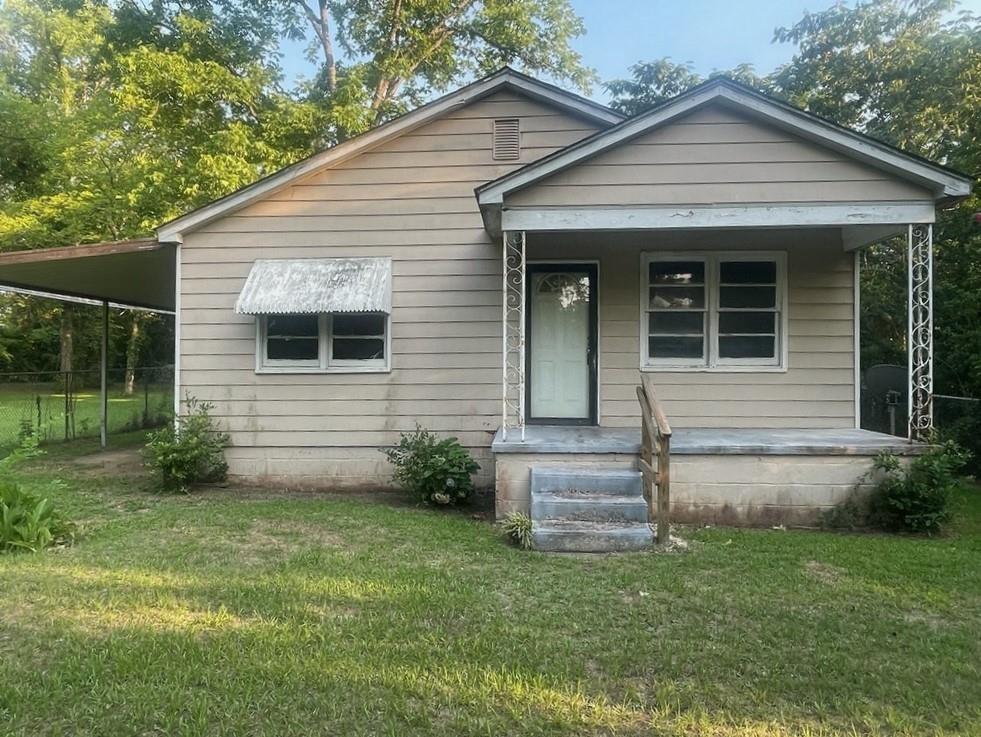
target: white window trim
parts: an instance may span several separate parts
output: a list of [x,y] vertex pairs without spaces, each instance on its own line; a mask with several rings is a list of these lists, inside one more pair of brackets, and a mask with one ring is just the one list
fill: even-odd
[[[391,314],[385,314],[385,359],[347,360],[334,361],[331,356],[332,346],[331,314],[323,313],[318,316],[319,336],[319,358],[315,361],[268,359],[266,355],[267,344],[266,339],[267,315],[256,315],[256,374],[342,374],[365,373],[389,373],[391,369]],[[355,338],[360,336],[341,336]]]
[[[787,260],[785,251],[646,251],[641,253],[639,314],[640,318],[639,354],[641,372],[648,372],[783,373],[787,371],[789,358]],[[718,324],[719,264],[720,260],[749,261],[773,261],[777,264],[776,302],[779,312],[776,359],[718,359]],[[649,265],[651,261],[701,260],[705,261],[706,305],[705,360],[694,361],[683,359],[651,359],[648,354]]]

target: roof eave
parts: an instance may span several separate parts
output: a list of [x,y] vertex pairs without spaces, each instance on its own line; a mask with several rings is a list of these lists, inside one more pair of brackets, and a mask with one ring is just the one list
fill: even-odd
[[501,70],[356,137],[313,155],[230,194],[162,225],[156,231],[158,240],[163,243],[182,243],[184,234],[248,205],[257,200],[289,185],[298,179],[330,166],[340,163],[358,154],[423,125],[440,116],[508,87],[516,88],[528,95],[561,107],[576,115],[607,125],[613,125],[622,121],[624,116],[604,106],[505,67]]

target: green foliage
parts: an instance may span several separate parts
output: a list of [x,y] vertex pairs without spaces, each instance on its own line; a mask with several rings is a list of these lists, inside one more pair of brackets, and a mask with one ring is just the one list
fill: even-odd
[[168,425],[148,435],[148,441],[144,451],[145,462],[154,471],[161,489],[165,491],[187,491],[190,484],[219,482],[225,480],[228,468],[224,458],[224,451],[229,441],[229,436],[218,429],[209,412],[214,406],[189,397],[186,401],[187,411],[174,426]]
[[501,529],[506,536],[510,539],[512,543],[522,549],[531,549],[532,545],[532,520],[527,514],[522,512],[512,511],[507,514],[500,524]]
[[[630,67],[631,78],[608,81],[604,86],[611,95],[611,107],[629,116],[636,115],[660,104],[706,81],[706,79],[694,71],[690,63],[677,63],[665,57],[651,62],[641,62]],[[760,89],[768,89],[768,79],[757,76],[751,64],[741,64],[731,70],[716,72],[708,77],[724,76]]]
[[967,454],[953,443],[947,442],[933,447],[904,466],[897,456],[887,453],[880,454],[875,460],[875,467],[878,477],[869,501],[870,521],[889,530],[900,530],[931,535],[939,532],[950,517],[950,497],[958,482],[958,473],[967,462]]
[[23,435],[19,446],[0,460],[0,553],[22,551],[36,552],[54,545],[66,545],[73,542],[76,530],[75,525],[64,520],[48,500],[27,492],[10,477],[10,471],[21,462],[44,455],[38,446],[38,435],[34,432]]
[[52,545],[67,545],[74,541],[75,526],[63,519],[48,500],[29,493],[16,483],[8,479],[0,479],[0,553],[23,551],[37,552]]
[[[939,433],[941,437],[956,444],[967,452],[968,458],[962,471],[976,479],[981,479],[981,402],[970,402],[961,416],[950,419],[944,418],[941,429]],[[937,399],[933,407],[937,411]]]
[[472,475],[478,471],[479,467],[470,454],[454,437],[440,439],[434,434],[418,426],[414,432],[401,434],[398,445],[383,451],[395,468],[393,476],[396,481],[414,493],[420,501],[442,505],[452,505],[466,500],[473,491]]

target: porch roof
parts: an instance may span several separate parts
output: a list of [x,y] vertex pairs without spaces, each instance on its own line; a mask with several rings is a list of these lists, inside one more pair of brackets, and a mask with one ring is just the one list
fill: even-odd
[[[886,451],[901,455],[915,455],[923,452],[928,445],[881,433],[862,429],[750,429],[674,428],[671,443],[671,455],[847,455],[870,456]],[[638,455],[642,442],[639,428],[611,428],[587,426],[561,426],[527,425],[522,440],[520,430],[511,430],[506,441],[498,430],[492,445],[493,453],[532,453],[553,454],[574,453]]]
[[700,109],[713,102],[720,102],[777,127],[913,182],[934,192],[938,201],[962,199],[970,194],[974,178],[967,175],[884,143],[857,131],[846,128],[729,79],[715,78],[667,101],[646,112],[630,118],[476,188],[477,199],[481,207],[503,203],[507,195],[526,187]]
[[176,277],[175,248],[171,245],[158,243],[155,239],[137,239],[72,246],[30,250],[0,254],[0,287],[23,291],[42,292],[47,296],[70,300],[95,300],[121,307],[133,307],[173,313],[175,306]]
[[844,248],[851,249],[894,235],[912,224],[934,223],[936,207],[946,207],[970,194],[974,178],[840,126],[730,80],[719,78],[476,188],[475,193],[486,228],[494,236],[503,231],[585,231],[815,227],[840,227]]

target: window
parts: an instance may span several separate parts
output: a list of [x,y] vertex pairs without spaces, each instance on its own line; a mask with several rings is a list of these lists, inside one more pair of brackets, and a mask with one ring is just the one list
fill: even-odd
[[383,313],[335,313],[316,315],[260,315],[257,320],[259,345],[257,371],[269,372],[387,371],[389,367],[388,315]]
[[645,255],[646,286],[642,306],[645,320],[644,365],[648,367],[701,368],[722,368],[744,366],[778,366],[782,364],[785,264],[783,253],[751,254],[734,252],[709,254]]

